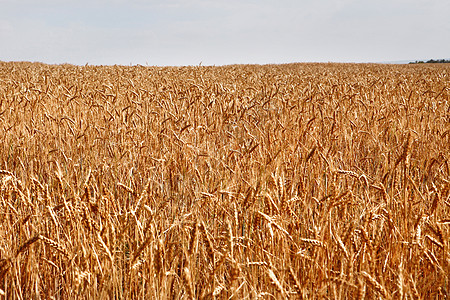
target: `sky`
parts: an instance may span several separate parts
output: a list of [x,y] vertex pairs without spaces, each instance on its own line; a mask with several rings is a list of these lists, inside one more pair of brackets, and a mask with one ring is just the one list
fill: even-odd
[[0,0],[0,61],[36,61],[53,64],[130,65],[136,64],[166,66],[288,63],[295,62],[382,62],[450,57],[450,0],[231,0],[162,0]]

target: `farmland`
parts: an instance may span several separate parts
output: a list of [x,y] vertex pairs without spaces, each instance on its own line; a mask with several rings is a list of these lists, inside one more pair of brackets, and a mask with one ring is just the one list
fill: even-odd
[[450,297],[450,66],[445,64],[409,65],[335,64],[242,65],[216,67],[74,66],[19,62],[0,62],[0,294],[15,299],[43,298],[188,299],[285,299],[379,299],[424,299]]

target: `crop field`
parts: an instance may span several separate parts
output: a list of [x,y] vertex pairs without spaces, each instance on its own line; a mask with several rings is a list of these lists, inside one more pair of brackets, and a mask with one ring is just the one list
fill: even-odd
[[215,67],[76,66],[18,62],[0,62],[0,298],[16,299],[337,299],[443,299],[450,296],[450,68],[447,64],[408,65],[332,64],[243,65]]

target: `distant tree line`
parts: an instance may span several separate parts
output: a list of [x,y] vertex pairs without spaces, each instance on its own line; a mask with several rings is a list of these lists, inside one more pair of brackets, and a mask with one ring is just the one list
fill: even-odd
[[431,59],[427,61],[420,61],[410,62],[410,64],[414,64],[429,63],[450,63],[450,60],[444,59],[434,60],[436,59]]

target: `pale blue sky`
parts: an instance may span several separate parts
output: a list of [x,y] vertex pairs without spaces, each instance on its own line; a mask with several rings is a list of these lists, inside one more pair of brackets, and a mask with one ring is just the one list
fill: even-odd
[[166,1],[120,0],[41,0],[0,0],[0,61],[39,61],[47,63],[98,64],[187,65],[217,65],[241,63],[329,62],[373,62],[450,57],[450,0],[297,0],[216,0],[170,0]]

